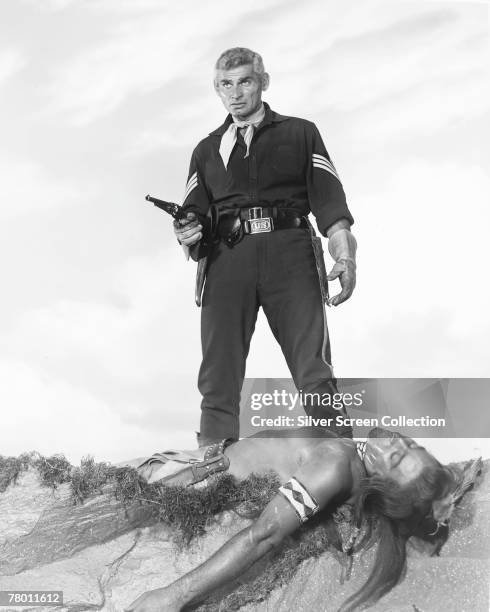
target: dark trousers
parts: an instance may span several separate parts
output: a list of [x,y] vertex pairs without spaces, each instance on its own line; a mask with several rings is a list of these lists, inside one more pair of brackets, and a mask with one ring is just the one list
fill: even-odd
[[[330,349],[327,333],[324,343],[324,311],[309,230],[298,228],[246,236],[231,249],[223,243],[217,245],[209,259],[207,277],[203,295],[201,325],[203,359],[199,374],[198,386],[203,397],[200,429],[201,443],[208,443],[229,437],[237,439],[239,435],[239,404],[247,357],[259,307],[263,308],[271,329],[282,350],[296,387],[305,393],[323,394],[337,392],[330,365]],[[305,412],[314,417],[336,417],[339,413],[334,409],[319,405],[305,405]]]

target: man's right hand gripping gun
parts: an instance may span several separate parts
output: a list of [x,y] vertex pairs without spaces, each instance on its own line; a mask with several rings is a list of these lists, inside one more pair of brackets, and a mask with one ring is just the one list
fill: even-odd
[[[198,220],[202,228],[202,237],[198,243],[189,245],[190,255],[196,261],[208,254],[209,246],[213,243],[214,227],[214,210],[213,207],[209,214],[205,217]],[[178,224],[174,223],[175,227],[179,227],[178,222],[183,219],[192,220],[187,216],[191,214],[176,203],[164,201],[154,197],[147,195],[145,199],[153,204],[157,207],[171,215]]]

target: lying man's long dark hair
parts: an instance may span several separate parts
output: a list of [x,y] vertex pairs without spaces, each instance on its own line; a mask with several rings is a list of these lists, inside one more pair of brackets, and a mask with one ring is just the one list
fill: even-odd
[[340,612],[352,612],[372,605],[395,586],[403,576],[406,568],[406,545],[409,538],[414,535],[422,537],[431,535],[432,554],[437,554],[447,537],[447,521],[456,503],[473,482],[482,462],[478,460],[463,472],[454,467],[446,466],[437,463],[432,467],[426,467],[416,479],[403,487],[393,481],[378,476],[366,477],[361,483],[361,496],[358,507],[359,515],[369,526],[363,539],[365,548],[365,539],[377,539],[377,549],[372,570],[365,584],[341,606]]

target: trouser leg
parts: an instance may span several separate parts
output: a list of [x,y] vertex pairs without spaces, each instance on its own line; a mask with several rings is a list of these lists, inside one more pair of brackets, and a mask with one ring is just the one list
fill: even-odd
[[223,244],[217,245],[210,261],[203,296],[201,319],[201,334],[203,358],[199,374],[198,386],[203,397],[201,407],[200,446],[226,438],[239,439],[239,410],[240,394],[245,373],[245,365],[257,316],[258,308],[256,285],[256,261],[254,240],[247,237],[231,249]]
[[306,399],[303,404],[306,413],[312,417],[332,419],[330,429],[343,436],[352,437],[352,428],[338,426],[335,419],[339,414],[346,415],[345,408],[335,409],[333,405],[328,406],[328,399],[338,392],[331,365],[330,349],[324,311],[311,241],[308,230],[296,229],[279,231],[270,234],[266,243],[265,266],[259,278],[259,297],[270,326],[281,347],[296,386]]

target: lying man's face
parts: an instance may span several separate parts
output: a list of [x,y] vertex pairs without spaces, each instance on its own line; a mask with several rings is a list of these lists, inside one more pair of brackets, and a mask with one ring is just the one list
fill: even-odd
[[402,486],[418,477],[425,467],[433,467],[437,465],[437,461],[424,447],[420,446],[412,439],[390,431],[377,428],[370,432],[367,442],[364,462],[368,476],[376,475],[388,477]]
[[235,118],[239,120],[244,120],[255,112],[260,108],[262,101],[261,97],[264,90],[268,88],[269,78],[267,73],[260,75],[254,72],[252,64],[248,64],[225,70],[217,70],[215,76],[215,88],[227,111]]

